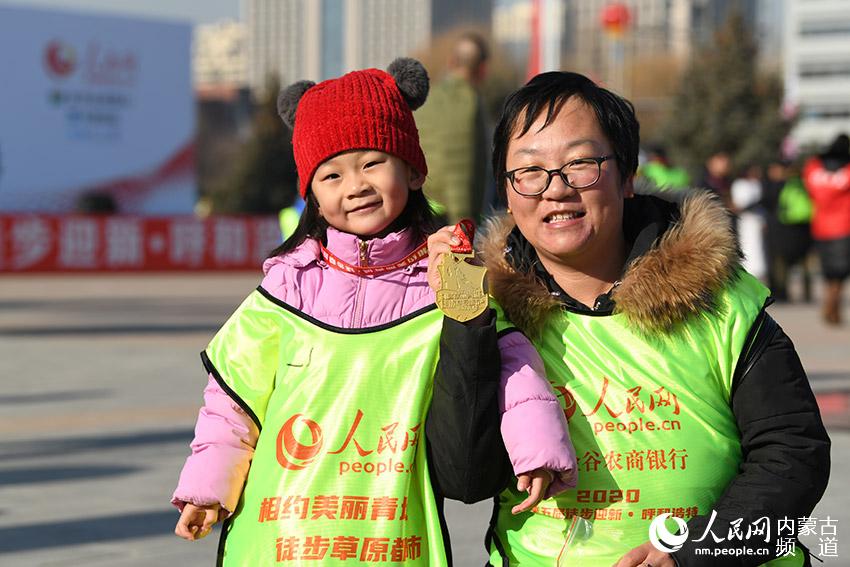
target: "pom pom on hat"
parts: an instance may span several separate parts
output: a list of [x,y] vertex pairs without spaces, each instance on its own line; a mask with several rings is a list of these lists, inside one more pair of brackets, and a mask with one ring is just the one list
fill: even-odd
[[292,121],[294,154],[299,180],[299,193],[305,197],[315,172],[321,163],[338,154],[353,150],[378,150],[401,158],[422,175],[427,175],[427,165],[421,148],[412,110],[423,103],[428,93],[428,75],[421,63],[412,59],[401,58],[390,64],[390,73],[376,69],[355,71],[314,85],[308,81],[300,81],[281,91],[278,97],[278,110],[281,117],[288,124]]
[[316,83],[312,81],[303,80],[295,83],[281,90],[278,95],[277,100],[277,110],[279,115],[283,121],[290,129],[294,128],[297,107],[300,100],[309,88],[314,86]]
[[429,92],[429,77],[425,68],[418,60],[410,58],[397,58],[388,66],[387,71],[394,79],[398,88],[412,110],[416,110],[423,105]]

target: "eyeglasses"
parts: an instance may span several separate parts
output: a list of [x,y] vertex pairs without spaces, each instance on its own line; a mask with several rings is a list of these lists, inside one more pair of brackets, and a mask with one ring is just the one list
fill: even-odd
[[520,195],[529,197],[541,195],[548,189],[553,176],[557,174],[566,185],[576,190],[586,188],[596,183],[601,175],[601,164],[615,156],[607,156],[583,158],[570,161],[558,169],[549,170],[536,166],[520,168],[502,174],[509,180],[514,191]]

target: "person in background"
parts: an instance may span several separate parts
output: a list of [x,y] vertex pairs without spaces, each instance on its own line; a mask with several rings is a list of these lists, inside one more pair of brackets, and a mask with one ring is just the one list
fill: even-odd
[[745,169],[744,175],[734,180],[730,188],[730,197],[733,209],[737,217],[736,223],[738,235],[744,257],[742,262],[744,269],[766,284],[768,277],[768,264],[766,256],[765,239],[766,225],[765,214],[762,204],[761,168],[756,165],[752,165]]
[[82,214],[118,214],[118,208],[114,198],[109,193],[96,192],[83,194],[76,202],[76,212]]
[[721,201],[728,210],[733,210],[730,191],[731,159],[728,153],[721,151],[710,156],[706,161],[703,171],[702,176],[695,187],[706,189],[718,195]]
[[821,269],[825,282],[822,315],[825,322],[831,325],[841,324],[841,297],[844,280],[850,275],[850,138],[845,134],[839,134],[825,152],[806,161],[802,174],[803,182],[814,203],[814,214],[811,225],[812,233],[820,257]]
[[299,196],[295,197],[294,202],[290,205],[280,210],[278,214],[278,219],[282,238],[282,242],[288,239],[295,231],[305,207],[305,201]]
[[649,149],[647,160],[638,170],[638,175],[650,180],[659,190],[675,191],[679,191],[687,189],[690,183],[690,177],[685,169],[673,165],[669,160],[665,149],[661,146],[655,146]]
[[425,193],[438,213],[450,223],[466,218],[480,220],[484,203],[488,174],[488,130],[484,106],[477,88],[485,78],[489,53],[488,45],[480,35],[471,32],[462,34],[454,44],[450,54],[446,76],[434,84],[427,102],[415,113],[422,147],[429,164],[429,174],[424,187]]
[[807,302],[811,300],[811,276],[808,259],[812,244],[810,225],[813,209],[812,203],[800,178],[799,169],[786,162],[778,160],[769,164],[762,182],[763,194],[762,202],[767,216],[767,235],[768,279],[773,298],[777,301],[786,301],[790,299],[788,284],[789,273],[795,266],[801,270],[803,301]]

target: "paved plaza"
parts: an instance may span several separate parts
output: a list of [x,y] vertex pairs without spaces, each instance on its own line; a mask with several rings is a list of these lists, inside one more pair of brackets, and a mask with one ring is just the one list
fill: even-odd
[[[188,543],[171,534],[178,515],[168,502],[187,451],[206,378],[197,354],[238,303],[259,283],[256,275],[215,273],[178,276],[0,276],[0,553],[0,566],[214,566],[217,533],[200,542]],[[814,517],[838,519],[838,558],[825,558],[825,566],[850,565],[850,491],[846,490],[850,469],[850,309],[844,308],[848,325],[838,330],[822,326],[815,305],[788,304],[772,306],[771,312],[796,343],[817,395],[833,441],[832,482]],[[483,534],[490,516],[490,503],[468,506],[451,502],[447,508],[457,566],[483,564]],[[803,540],[817,552],[817,537]]]

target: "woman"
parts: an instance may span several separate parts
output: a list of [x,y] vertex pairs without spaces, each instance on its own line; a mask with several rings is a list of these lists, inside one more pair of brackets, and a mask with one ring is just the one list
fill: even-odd
[[833,142],[824,154],[810,158],[803,168],[803,181],[814,203],[814,215],[811,228],[820,257],[821,268],[825,281],[824,296],[822,314],[825,322],[831,325],[841,324],[841,297],[843,282],[850,274],[850,138],[845,134],[840,134]]
[[[743,269],[729,218],[718,198],[702,192],[686,198],[680,207],[652,196],[635,195],[633,185],[639,145],[639,126],[630,103],[575,73],[555,72],[539,75],[509,98],[494,137],[494,170],[508,201],[508,215],[493,222],[484,249],[492,293],[509,319],[532,339],[544,360],[548,377],[562,402],[578,457],[579,488],[542,502],[532,511],[512,516],[511,507],[523,497],[510,487],[498,497],[488,538],[492,565],[670,566],[707,565],[756,565],[778,556],[777,520],[809,515],[828,482],[830,444],[805,374],[790,340],[766,312],[769,291]],[[651,521],[667,514],[686,520],[689,538],[668,537]],[[798,543],[795,551],[776,563],[802,566],[808,557]],[[723,548],[765,548],[761,555],[721,555]],[[768,524],[769,533],[751,537],[759,525]],[[708,548],[714,556],[699,555],[696,548]],[[657,547],[648,540],[661,534]]]

